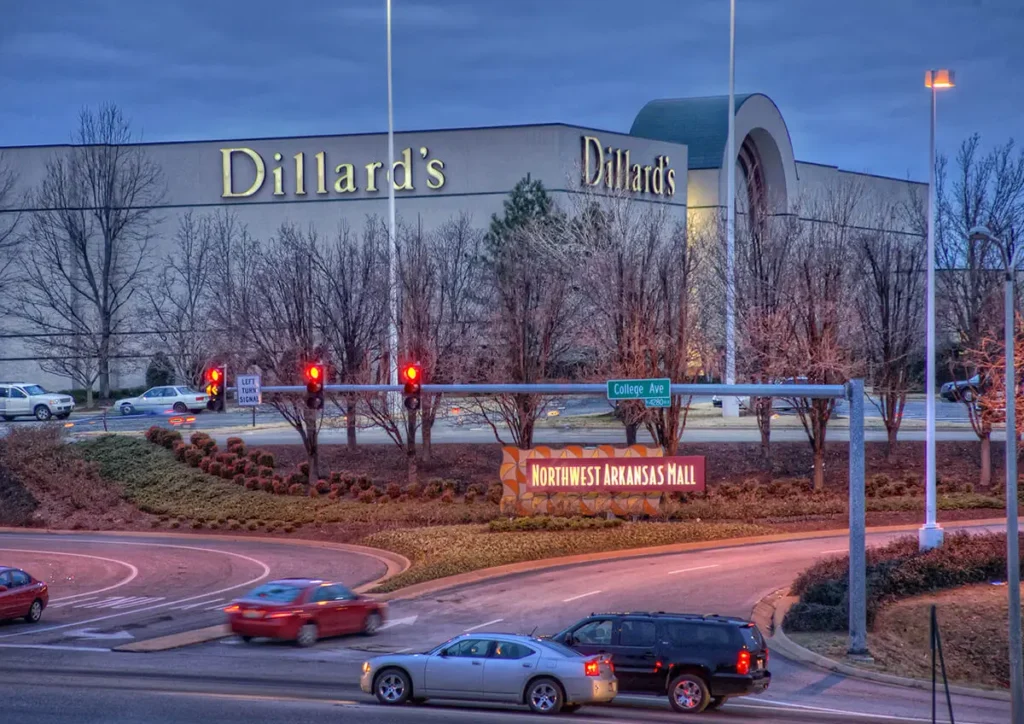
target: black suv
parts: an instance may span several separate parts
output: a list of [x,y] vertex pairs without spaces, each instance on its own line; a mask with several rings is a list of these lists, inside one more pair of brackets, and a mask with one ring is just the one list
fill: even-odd
[[772,676],[767,669],[768,651],[764,638],[754,623],[735,617],[658,612],[654,613],[626,613],[592,614],[550,638],[587,655],[605,654],[611,659],[619,684],[619,692],[668,695],[671,706],[678,712],[695,713],[720,707],[730,697],[762,693],[769,685]]

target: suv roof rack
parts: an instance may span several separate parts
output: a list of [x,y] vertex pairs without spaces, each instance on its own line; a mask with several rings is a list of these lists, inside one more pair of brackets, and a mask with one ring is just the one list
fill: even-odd
[[723,615],[715,613],[701,614],[695,613],[675,612],[657,611],[653,612],[643,611],[625,611],[621,612],[591,612],[590,617],[603,615],[618,616],[640,616],[657,617],[712,620],[726,622],[748,624],[748,620],[740,617]]

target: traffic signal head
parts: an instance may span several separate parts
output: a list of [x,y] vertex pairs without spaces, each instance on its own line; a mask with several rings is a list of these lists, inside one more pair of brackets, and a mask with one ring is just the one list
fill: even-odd
[[321,363],[312,363],[305,367],[304,374],[306,382],[307,395],[307,406],[312,409],[321,409],[324,404],[324,394],[325,366]]
[[414,411],[420,409],[420,398],[422,379],[422,369],[419,363],[409,363],[402,368],[401,373],[404,385],[404,405],[409,411]]
[[205,378],[207,383],[205,391],[210,398],[207,403],[207,409],[215,411],[224,411],[226,384],[226,369],[222,366],[215,366],[206,369]]

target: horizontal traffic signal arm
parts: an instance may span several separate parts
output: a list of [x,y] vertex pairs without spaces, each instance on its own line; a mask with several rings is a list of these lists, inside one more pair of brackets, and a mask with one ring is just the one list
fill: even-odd
[[[786,398],[820,398],[831,399],[848,397],[846,385],[783,384],[775,385],[751,384],[728,385],[720,384],[685,384],[671,384],[671,395],[719,395],[756,396]],[[492,384],[488,383],[470,384],[433,384],[427,383],[422,385],[422,393],[477,394],[509,394],[522,393],[556,395],[585,394],[605,397],[608,386],[604,383],[584,383]],[[343,393],[404,392],[404,385],[387,385],[329,384],[324,386],[326,393]],[[295,385],[291,386],[262,386],[263,392],[306,392],[306,386]]]

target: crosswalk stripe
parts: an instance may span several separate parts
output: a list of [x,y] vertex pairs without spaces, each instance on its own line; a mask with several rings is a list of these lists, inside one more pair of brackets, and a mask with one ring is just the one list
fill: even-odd
[[[202,606],[206,606],[215,603],[212,599],[198,602],[171,607],[175,610],[188,610]],[[220,603],[217,603],[218,607],[224,605]]]
[[49,604],[48,608],[58,608],[64,606],[75,605],[91,601],[93,601],[100,596],[92,596],[71,601],[65,601],[54,603]]
[[100,601],[87,603],[83,605],[75,605],[76,608],[94,608],[105,607],[115,603],[124,601],[127,597],[118,596],[114,597],[109,597]]
[[211,610],[222,609],[225,607],[226,603],[225,602],[221,602],[209,607],[202,610]]
[[119,609],[132,608],[158,602],[164,600],[164,597],[139,597],[135,600],[131,600],[119,603],[110,608]]

